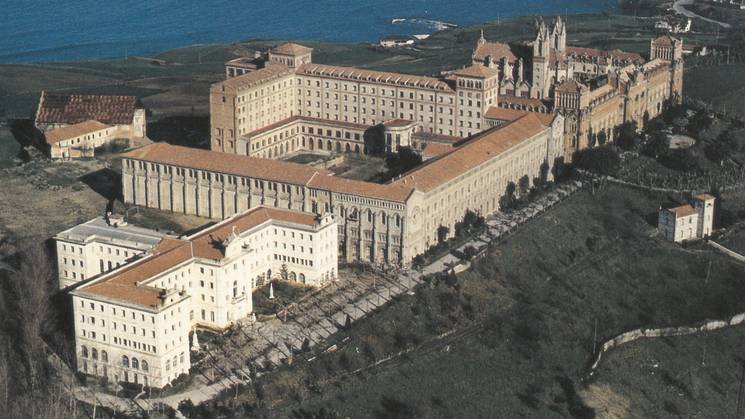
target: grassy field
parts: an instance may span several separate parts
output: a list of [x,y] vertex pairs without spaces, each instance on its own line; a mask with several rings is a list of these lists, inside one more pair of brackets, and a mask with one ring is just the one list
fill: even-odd
[[628,344],[609,353],[598,371],[599,375],[596,381],[589,385],[581,394],[596,410],[601,417],[612,417],[608,413],[617,411],[616,417],[709,417],[714,418],[737,417],[738,393],[742,391],[743,364],[745,360],[736,348],[742,348],[745,343],[744,327],[740,326],[695,336],[643,340]]
[[715,66],[703,66],[687,69],[684,75],[684,90],[686,96],[700,99],[712,105],[715,110],[739,116],[745,116],[745,62],[727,65]]
[[[489,256],[456,278],[438,279],[419,289],[416,295],[405,295],[334,338],[340,350],[319,356],[311,362],[295,362],[263,377],[255,387],[239,394],[238,400],[224,403],[257,403],[257,416],[282,417],[326,409],[354,417],[492,417],[496,411],[500,417],[604,417],[604,408],[632,417],[650,417],[649,412],[663,412],[654,397],[630,402],[625,395],[635,392],[627,382],[595,383],[619,395],[628,411],[599,404],[600,398],[580,381],[591,359],[596,332],[597,343],[631,328],[687,324],[706,318],[716,318],[745,310],[745,267],[704,246],[687,249],[653,238],[657,206],[672,197],[610,186],[596,194],[582,192],[520,229],[514,236],[492,249]],[[691,408],[705,409],[712,400],[704,396],[690,401]],[[393,355],[390,360],[357,374],[347,373]],[[711,277],[706,284],[703,279],[711,262]]]

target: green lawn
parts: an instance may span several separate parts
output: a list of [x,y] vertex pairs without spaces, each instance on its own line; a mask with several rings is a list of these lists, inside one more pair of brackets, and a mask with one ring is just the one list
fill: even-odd
[[745,346],[745,327],[740,326],[694,336],[642,340],[625,345],[609,353],[598,370],[598,377],[582,395],[595,404],[600,415],[604,412],[612,412],[622,417],[701,417],[716,418],[737,417],[738,392],[742,391],[743,359],[738,348]]
[[686,96],[700,99],[712,105],[715,110],[739,116],[745,116],[745,63],[716,66],[700,66],[686,70],[684,77],[684,91]]

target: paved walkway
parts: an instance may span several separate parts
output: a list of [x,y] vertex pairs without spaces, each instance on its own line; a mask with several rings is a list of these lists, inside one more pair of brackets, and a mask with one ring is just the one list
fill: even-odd
[[[191,388],[177,394],[147,399],[129,399],[99,392],[94,392],[85,387],[75,387],[72,391],[77,399],[93,405],[104,405],[125,413],[135,414],[139,411],[156,410],[161,403],[176,409],[182,400],[189,399],[196,405],[215,398],[222,391],[233,389],[235,385],[251,383],[251,376],[279,365],[303,347],[305,341],[310,348],[325,344],[325,340],[345,325],[347,321],[354,322],[401,294],[408,293],[421,282],[424,275],[448,269],[460,261],[449,253],[423,269],[421,273],[407,270],[389,273],[373,272],[358,274],[348,273],[337,281],[309,295],[268,321],[256,322],[245,319],[219,339],[219,344],[203,344],[201,349],[205,356],[191,367],[195,382]],[[482,250],[490,242],[505,237],[520,225],[541,214],[581,188],[583,183],[575,181],[560,186],[521,209],[504,213],[493,214],[487,218],[488,232],[462,245],[461,249],[470,245]],[[332,345],[322,350],[329,351],[337,349]]]
[[[517,210],[495,213],[487,217],[486,222],[488,228],[486,234],[462,244],[457,250],[463,251],[466,247],[471,246],[480,250],[487,246],[490,242],[501,240],[514,232],[516,228],[544,212],[571,195],[584,185],[578,181],[572,181],[559,186],[554,190],[538,198],[524,207]],[[456,256],[449,253],[422,269],[424,275],[434,274],[451,268],[461,262]]]

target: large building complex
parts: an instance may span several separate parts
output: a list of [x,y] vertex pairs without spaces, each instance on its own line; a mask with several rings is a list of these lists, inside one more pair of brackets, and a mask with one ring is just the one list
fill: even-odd
[[536,37],[531,44],[532,56],[523,58],[508,44],[487,42],[482,35],[478,41],[472,57],[473,63],[498,68],[500,72],[498,106],[503,107],[548,112],[552,110],[565,116],[566,129],[565,156],[569,160],[573,152],[595,144],[601,131],[611,141],[615,127],[625,122],[634,121],[641,128],[650,119],[660,114],[666,101],[676,103],[682,99],[683,69],[683,42],[666,35],[650,41],[649,60],[645,60],[640,54],[567,46],[566,24],[558,17],[552,29],[542,20],[538,19]]
[[[667,35],[651,40],[648,61],[639,54],[567,46],[566,24],[558,17],[552,29],[542,20],[537,20],[537,36],[529,45],[532,55],[521,58],[520,49],[507,44],[488,42],[483,35],[477,40],[469,67],[446,72],[442,77],[427,77],[312,63],[312,49],[296,44],[284,44],[269,51],[265,64],[253,57],[250,67],[236,67],[241,59],[226,63],[227,80],[212,86],[210,94],[212,150],[237,154],[276,158],[301,149],[333,151],[364,150],[365,135],[380,124],[387,130],[391,120],[407,121],[410,132],[419,135],[418,149],[440,137],[468,137],[489,127],[488,113],[498,107],[545,113],[561,113],[565,118],[564,154],[568,161],[574,152],[595,144],[601,131],[612,141],[614,127],[633,120],[641,127],[661,112],[666,101],[679,101],[682,96],[682,42]],[[410,136],[398,145],[412,145],[414,136]],[[389,140],[389,149],[395,150],[395,144]]]
[[[252,312],[251,291],[266,280],[279,277],[319,286],[337,276],[337,262],[363,262],[381,265],[405,265],[442,239],[443,226],[452,234],[468,210],[484,215],[499,210],[499,201],[512,183],[546,181],[574,151],[593,145],[601,131],[611,140],[614,127],[632,120],[641,125],[662,111],[663,102],[679,100],[682,90],[682,43],[666,36],[651,41],[649,61],[637,54],[566,47],[566,25],[558,18],[552,31],[540,20],[530,57],[521,57],[516,48],[479,38],[469,66],[432,77],[410,75],[317,64],[312,61],[312,48],[286,43],[269,51],[265,61],[258,58],[233,60],[226,65],[227,79],[210,87],[211,151],[155,143],[131,151],[121,156],[122,192],[125,203],[224,221],[188,237],[141,234],[122,237],[124,230],[111,231],[96,220],[57,236],[63,286],[85,279],[73,292],[79,371],[161,388],[189,368],[189,332],[194,325],[222,330]],[[366,152],[370,146],[394,152],[405,145],[422,152],[426,162],[384,184],[343,178],[327,170],[279,160],[300,150],[327,153]]]
[[[252,290],[266,280],[276,278],[318,286],[334,279],[337,274],[337,244],[336,223],[330,215],[320,216],[294,211],[258,207],[239,214],[187,237],[163,236],[151,249],[128,260],[119,267],[92,277],[72,291],[74,312],[77,361],[78,370],[87,374],[154,387],[162,387],[190,369],[189,334],[195,325],[216,330],[224,329],[253,312]],[[71,236],[90,236],[74,238],[75,242],[92,242],[103,227],[95,220],[79,227],[76,232],[60,234],[58,246],[69,246]],[[91,246],[94,250],[109,254],[96,244]],[[153,234],[147,237],[150,245]]]
[[383,184],[340,178],[325,170],[288,162],[187,148],[155,143],[122,155],[123,194],[125,202],[158,209],[215,218],[224,218],[256,206],[264,205],[316,214],[332,213],[338,221],[339,255],[344,261],[366,261],[378,264],[405,264],[438,241],[437,230],[442,225],[452,231],[468,209],[484,214],[498,210],[498,202],[510,182],[517,183],[521,177],[550,179],[554,162],[562,156],[563,117],[519,112],[511,120],[460,142],[406,174],[388,183]]

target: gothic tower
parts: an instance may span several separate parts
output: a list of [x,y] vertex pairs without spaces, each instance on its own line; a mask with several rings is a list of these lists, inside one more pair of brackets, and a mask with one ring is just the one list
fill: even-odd
[[533,45],[533,65],[531,97],[536,98],[544,98],[548,95],[550,84],[549,66],[551,45],[551,37],[547,26],[541,17],[536,21],[537,35]]

